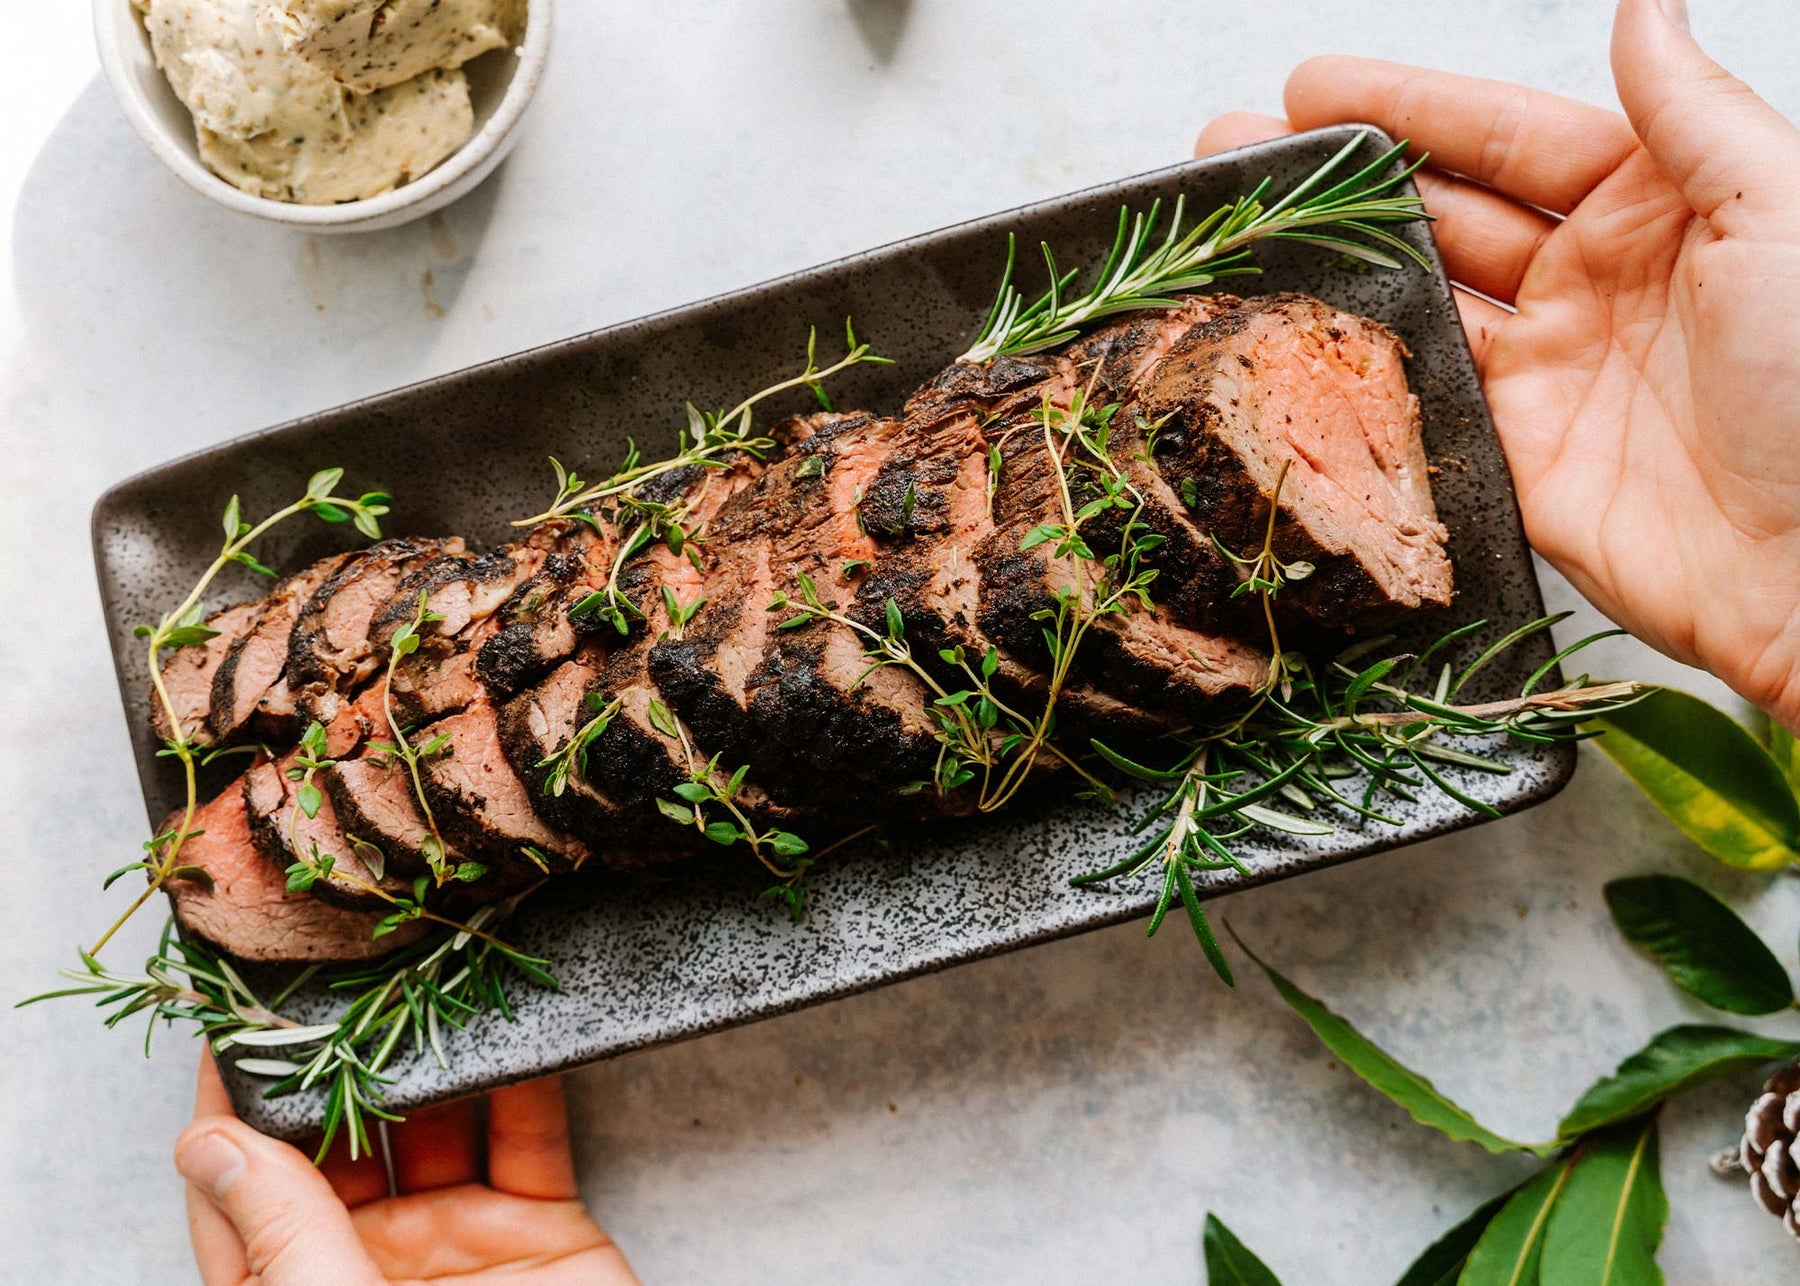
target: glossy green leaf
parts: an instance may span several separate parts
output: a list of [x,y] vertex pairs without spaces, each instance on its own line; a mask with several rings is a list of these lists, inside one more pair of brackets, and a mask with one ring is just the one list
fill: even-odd
[[1419,1255],[1395,1286],[1455,1286],[1476,1244],[1501,1210],[1519,1189],[1515,1189],[1500,1195],[1485,1203],[1448,1231]]
[[1565,1187],[1572,1169],[1567,1163],[1545,1169],[1514,1192],[1483,1231],[1457,1281],[1457,1286],[1538,1286],[1545,1231],[1552,1212]]
[[1207,1272],[1207,1286],[1281,1286],[1273,1272],[1213,1215],[1207,1214],[1204,1227],[1203,1249]]
[[1516,1151],[1544,1152],[1549,1145],[1531,1145],[1507,1139],[1482,1126],[1468,1112],[1445,1097],[1429,1080],[1408,1068],[1356,1031],[1352,1025],[1264,962],[1233,932],[1233,937],[1270,980],[1286,1003],[1306,1022],[1325,1045],[1356,1074],[1411,1115],[1419,1123],[1438,1130],[1455,1140],[1472,1142],[1495,1154]]
[[1664,688],[1637,702],[1594,721],[1606,734],[1597,742],[1677,825],[1709,853],[1735,868],[1775,870],[1800,858],[1800,803],[1773,757],[1741,725],[1697,697]]
[[1670,1209],[1660,1181],[1658,1133],[1654,1117],[1603,1132],[1584,1142],[1575,1157],[1575,1165],[1546,1229],[1540,1276],[1541,1286],[1662,1286],[1664,1278],[1654,1259]]
[[1717,1026],[1681,1025],[1657,1034],[1646,1047],[1624,1060],[1612,1075],[1599,1081],[1586,1092],[1559,1125],[1559,1138],[1567,1140],[1640,1115],[1664,1099],[1718,1077],[1767,1063],[1800,1057],[1800,1042],[1779,1040]]
[[1781,724],[1772,722],[1769,748],[1771,756],[1780,768],[1791,789],[1800,797],[1800,742]]
[[1605,888],[1605,898],[1621,933],[1660,960],[1677,986],[1716,1008],[1744,1015],[1768,1014],[1787,1008],[1795,998],[1787,973],[1770,949],[1728,906],[1694,883],[1678,877],[1654,875],[1612,881]]

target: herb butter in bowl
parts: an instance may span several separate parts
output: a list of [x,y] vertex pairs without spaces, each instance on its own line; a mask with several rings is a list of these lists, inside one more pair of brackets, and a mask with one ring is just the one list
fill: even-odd
[[393,226],[436,210],[479,184],[507,153],[542,74],[549,40],[551,0],[96,0],[96,25],[103,67],[128,118],[158,158],[189,186],[228,208],[313,231],[369,230]]

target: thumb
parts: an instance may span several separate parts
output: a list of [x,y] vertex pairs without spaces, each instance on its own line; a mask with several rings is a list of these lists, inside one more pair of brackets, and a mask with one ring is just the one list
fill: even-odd
[[174,1158],[177,1171],[226,1216],[243,1242],[249,1274],[264,1286],[312,1286],[326,1282],[348,1286],[375,1286],[386,1281],[365,1252],[348,1213],[327,1179],[295,1148],[262,1135],[229,1114],[200,1115],[178,1136]]
[[1688,30],[1686,0],[1621,0],[1613,30],[1611,62],[1620,99],[1635,133],[1663,173],[1680,189],[1691,208],[1704,219],[1720,218],[1719,231],[1728,232],[1738,215],[1788,213],[1800,195],[1800,130],[1702,50]]

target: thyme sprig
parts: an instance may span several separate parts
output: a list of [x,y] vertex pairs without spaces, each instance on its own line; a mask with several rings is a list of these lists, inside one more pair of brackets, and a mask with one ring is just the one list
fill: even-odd
[[1274,553],[1274,542],[1282,493],[1292,460],[1284,458],[1279,467],[1270,500],[1263,542],[1254,556],[1240,556],[1222,543],[1216,534],[1211,534],[1212,543],[1219,553],[1240,569],[1241,579],[1229,596],[1235,598],[1253,593],[1258,596],[1270,642],[1270,665],[1263,693],[1281,690],[1285,695],[1291,688],[1290,659],[1282,645],[1274,611],[1274,598],[1285,585],[1309,578],[1316,571],[1312,563],[1302,560],[1284,561]]
[[536,768],[550,770],[540,792],[547,797],[561,797],[566,791],[572,776],[586,777],[589,749],[592,742],[605,733],[622,706],[617,697],[608,703],[599,693],[586,693],[583,698],[584,707],[594,713],[559,751],[537,762]]
[[1408,148],[1404,140],[1368,166],[1324,188],[1368,137],[1364,131],[1285,195],[1265,206],[1273,180],[1265,178],[1251,193],[1221,207],[1183,234],[1184,197],[1176,199],[1167,233],[1154,241],[1163,203],[1135,215],[1122,206],[1113,245],[1088,292],[1064,297],[1081,270],[1060,270],[1048,243],[1040,243],[1049,281],[1048,291],[1029,305],[1013,284],[1017,239],[1009,233],[1006,266],[997,296],[973,344],[959,360],[980,363],[1002,355],[1024,355],[1060,346],[1097,321],[1126,312],[1179,306],[1179,295],[1228,276],[1259,273],[1248,248],[1260,240],[1290,240],[1327,247],[1361,262],[1397,270],[1407,258],[1426,267],[1420,252],[1387,228],[1427,218],[1419,198],[1396,192],[1423,162],[1423,157],[1391,174],[1386,173]]
[[[906,668],[930,690],[939,751],[932,780],[941,795],[979,779],[977,811],[996,812],[1016,796],[1041,756],[1047,753],[1075,772],[1096,796],[1111,798],[1110,788],[1053,741],[1057,707],[1081,644],[1097,620],[1151,606],[1150,587],[1158,572],[1146,560],[1165,541],[1142,521],[1145,500],[1111,456],[1112,423],[1118,404],[1095,405],[1092,383],[1073,392],[1067,406],[1058,406],[1047,396],[1035,413],[1054,472],[1062,521],[1036,525],[1020,539],[1021,552],[1045,546],[1070,569],[1070,579],[1054,592],[1054,605],[1035,612],[1051,662],[1042,708],[1030,715],[1005,702],[992,687],[1000,656],[991,644],[977,661],[960,645],[939,651],[939,660],[968,683],[952,692],[913,653],[898,604],[889,599],[882,631],[826,606],[809,575],[798,575],[799,599],[779,591],[766,610],[795,612],[777,628],[789,629],[825,619],[861,634],[870,666],[861,678],[887,665]],[[1097,555],[1085,535],[1089,523],[1122,510],[1116,549]],[[997,476],[1003,464],[996,449],[989,457],[989,478]],[[1157,425],[1145,425],[1146,452],[1153,448]]]
[[629,495],[618,497],[608,512],[614,527],[622,533],[605,585],[578,600],[567,612],[571,620],[590,616],[611,623],[620,635],[629,634],[633,622],[644,620],[648,613],[621,590],[620,582],[625,566],[635,555],[660,540],[678,557],[685,553],[698,569],[700,565],[698,547],[701,533],[685,525],[691,506],[685,501],[666,503],[648,501]]
[[453,879],[470,882],[486,873],[486,866],[468,859],[452,864],[422,780],[421,762],[452,749],[452,734],[442,732],[415,745],[408,730],[401,725],[392,700],[393,681],[401,660],[417,651],[424,626],[445,620],[444,616],[429,609],[429,590],[421,587],[413,617],[396,630],[390,641],[382,697],[383,714],[393,740],[372,741],[369,746],[390,764],[398,760],[408,772],[416,802],[429,832],[419,847],[437,885],[441,886]]
[[[508,946],[487,932],[509,918],[532,889],[478,910],[465,925],[448,924],[378,964],[299,968],[265,1001],[250,987],[225,957],[196,942],[175,939],[171,918],[141,975],[111,970],[89,952],[81,952],[81,968],[59,971],[77,985],[29,998],[20,1005],[58,997],[95,996],[109,1029],[138,1014],[146,1014],[145,1054],[158,1023],[193,1022],[218,1055],[234,1049],[250,1054],[236,1059],[238,1070],[273,1080],[267,1098],[318,1088],[325,1092],[323,1139],[315,1159],[323,1159],[340,1131],[347,1136],[351,1158],[370,1153],[369,1120],[401,1120],[383,1105],[389,1066],[404,1048],[421,1057],[428,1048],[441,1068],[450,1066],[443,1040],[446,1028],[461,1030],[478,1014],[492,1010],[513,1018],[505,987],[513,974],[541,987],[557,988],[546,961]],[[308,985],[351,998],[343,1010],[328,1022],[301,1023],[280,1011]]]
[[[671,787],[679,801],[659,798],[655,802],[662,815],[679,825],[693,828],[713,843],[728,847],[742,842],[775,878],[798,885],[808,865],[809,844],[800,836],[778,828],[758,828],[743,809],[742,792],[750,766],[742,765],[722,782],[719,755],[700,761],[683,726],[663,702],[653,698],[648,705],[648,720],[661,733],[678,741],[686,757],[688,779]],[[724,818],[708,811],[709,807],[724,811]],[[781,859],[789,859],[793,864],[784,866]]]
[[163,651],[202,645],[218,634],[203,624],[205,595],[218,575],[231,565],[241,565],[260,575],[275,575],[250,552],[256,540],[294,516],[309,512],[330,523],[349,522],[370,539],[380,539],[379,519],[389,512],[390,495],[371,491],[353,499],[333,494],[345,471],[330,467],[312,475],[301,498],[253,524],[243,517],[239,496],[232,495],[221,517],[225,537],[220,551],[182,601],[153,626],[137,625],[133,634],[147,643],[147,661],[155,701],[160,707],[170,730],[159,755],[178,760],[184,776],[184,802],[180,821],[145,844],[147,858],[109,875],[107,886],[130,869],[148,872],[145,888],[86,952],[96,957],[123,925],[172,878],[207,880],[204,870],[179,861],[184,842],[198,833],[193,825],[198,806],[197,770],[206,749],[196,739],[200,729],[185,727],[163,679]]
[[891,359],[877,355],[867,343],[859,342],[849,319],[845,322],[846,356],[828,367],[820,367],[816,354],[817,328],[809,332],[805,367],[797,374],[752,394],[727,411],[705,412],[687,403],[687,424],[680,436],[676,453],[664,460],[646,463],[635,443],[631,443],[622,466],[602,482],[591,484],[553,458],[551,463],[557,478],[557,492],[548,510],[518,522],[514,526],[528,526],[627,496],[652,479],[689,466],[723,468],[729,456],[743,451],[759,458],[776,446],[774,440],[753,432],[753,409],[767,399],[797,388],[808,388],[825,406],[825,381],[844,371],[861,364],[891,365]]
[[1215,732],[1193,732],[1182,755],[1167,768],[1145,766],[1095,740],[1092,747],[1114,770],[1164,787],[1165,795],[1138,825],[1149,838],[1115,865],[1074,878],[1078,887],[1127,880],[1154,870],[1161,889],[1148,931],[1154,935],[1177,897],[1213,966],[1228,983],[1233,979],[1197,898],[1194,875],[1224,869],[1250,873],[1231,843],[1258,829],[1303,836],[1331,834],[1344,814],[1386,825],[1403,824],[1382,807],[1384,798],[1416,803],[1424,792],[1436,792],[1482,815],[1498,817],[1498,810],[1464,790],[1445,774],[1446,766],[1505,775],[1511,767],[1456,742],[1502,739],[1537,745],[1582,739],[1581,722],[1641,700],[1647,689],[1630,682],[1592,683],[1583,675],[1553,690],[1538,690],[1559,663],[1609,632],[1581,640],[1535,670],[1513,699],[1457,705],[1454,697],[1473,676],[1510,648],[1566,619],[1567,613],[1538,619],[1510,632],[1459,670],[1444,662],[1427,688],[1412,682],[1436,653],[1487,624],[1480,621],[1448,633],[1419,655],[1394,654],[1364,665],[1363,659],[1393,642],[1391,638],[1361,642],[1318,669],[1299,657],[1291,662],[1289,691],[1264,693],[1252,715]]

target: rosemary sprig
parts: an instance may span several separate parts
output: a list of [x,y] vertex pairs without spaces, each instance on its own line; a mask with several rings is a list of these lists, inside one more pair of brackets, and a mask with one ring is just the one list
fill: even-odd
[[858,341],[848,319],[844,328],[848,354],[831,366],[820,368],[816,355],[816,329],[809,333],[806,363],[803,371],[752,394],[732,408],[721,412],[704,412],[688,403],[686,428],[679,437],[676,455],[646,464],[634,442],[620,468],[605,480],[591,485],[552,457],[551,463],[557,477],[557,493],[549,509],[513,525],[527,526],[596,506],[631,493],[650,480],[687,466],[722,467],[726,457],[742,451],[758,457],[775,448],[774,440],[753,432],[752,412],[760,402],[795,388],[809,388],[824,406],[824,382],[843,371],[862,364],[891,364],[890,359],[875,354],[868,344]]
[[[532,888],[478,910],[466,925],[443,925],[429,936],[376,964],[297,969],[275,995],[263,1001],[224,957],[196,942],[175,939],[172,918],[140,975],[105,968],[91,952],[80,952],[82,968],[59,971],[77,985],[32,997],[19,1005],[57,997],[95,996],[110,1029],[136,1014],[147,1014],[145,1053],[158,1023],[193,1022],[220,1055],[233,1048],[251,1053],[236,1060],[238,1070],[272,1079],[268,1098],[320,1087],[325,1092],[324,1137],[315,1159],[323,1159],[340,1130],[348,1136],[351,1158],[370,1152],[369,1119],[401,1120],[382,1105],[390,1064],[403,1047],[420,1057],[428,1047],[441,1068],[450,1066],[443,1042],[445,1027],[462,1031],[477,1014],[494,1009],[512,1020],[505,984],[513,973],[541,987],[557,988],[546,961],[504,944],[487,932],[511,916]],[[283,1007],[309,983],[351,998],[330,1022],[302,1023],[281,1013]]]
[[275,574],[249,552],[259,538],[289,518],[309,512],[330,523],[350,522],[370,539],[380,539],[379,518],[389,513],[389,495],[372,491],[353,499],[333,494],[345,471],[332,467],[313,474],[301,498],[253,524],[243,518],[239,496],[232,495],[221,518],[225,537],[221,550],[184,599],[153,626],[139,625],[133,634],[147,642],[147,662],[155,697],[171,730],[159,754],[178,760],[184,775],[184,802],[181,819],[174,827],[155,836],[145,845],[148,857],[108,876],[107,885],[130,869],[148,871],[147,885],[86,953],[96,957],[116,933],[170,878],[207,879],[202,868],[181,864],[180,853],[185,841],[194,835],[193,821],[198,808],[197,771],[204,749],[195,740],[198,730],[184,727],[162,677],[162,650],[202,645],[217,634],[203,625],[205,594],[219,574],[235,563],[267,577]]
[[1177,198],[1167,232],[1155,243],[1161,201],[1135,216],[1122,206],[1114,242],[1091,290],[1065,298],[1080,270],[1060,271],[1048,243],[1040,243],[1050,288],[1029,306],[1013,284],[1017,239],[1009,234],[1006,268],[993,305],[973,344],[959,360],[978,363],[998,356],[1030,354],[1063,345],[1092,323],[1126,312],[1179,306],[1179,295],[1228,276],[1260,272],[1248,248],[1262,240],[1290,240],[1324,246],[1368,264],[1396,270],[1406,258],[1425,266],[1419,252],[1387,227],[1428,218],[1418,198],[1396,193],[1425,158],[1383,176],[1408,147],[1404,140],[1368,166],[1328,187],[1324,186],[1365,141],[1363,132],[1284,196],[1265,207],[1272,181],[1266,178],[1250,193],[1216,210],[1184,234],[1181,230],[1186,198]]
[[1566,614],[1542,618],[1511,632],[1459,671],[1446,662],[1425,691],[1408,685],[1417,663],[1486,622],[1453,631],[1416,658],[1398,653],[1365,665],[1362,660],[1392,639],[1359,643],[1317,670],[1302,658],[1291,659],[1287,692],[1265,692],[1251,715],[1216,731],[1191,732],[1184,754],[1167,768],[1146,767],[1095,741],[1094,751],[1123,775],[1160,784],[1166,793],[1139,825],[1149,838],[1119,863],[1075,878],[1079,887],[1133,878],[1154,870],[1161,889],[1148,931],[1154,933],[1178,896],[1207,955],[1226,982],[1232,979],[1193,889],[1194,874],[1230,868],[1248,874],[1231,842],[1257,829],[1307,836],[1331,834],[1344,813],[1390,826],[1402,822],[1382,809],[1382,796],[1415,803],[1423,792],[1436,792],[1486,816],[1499,816],[1496,809],[1458,787],[1443,771],[1447,766],[1503,775],[1511,768],[1456,741],[1505,738],[1534,745],[1582,738],[1581,722],[1640,700],[1647,690],[1630,682],[1591,684],[1584,675],[1552,691],[1537,690],[1555,664],[1604,634],[1585,639],[1533,673],[1515,698],[1469,705],[1454,705],[1454,693],[1498,655],[1566,618]]

